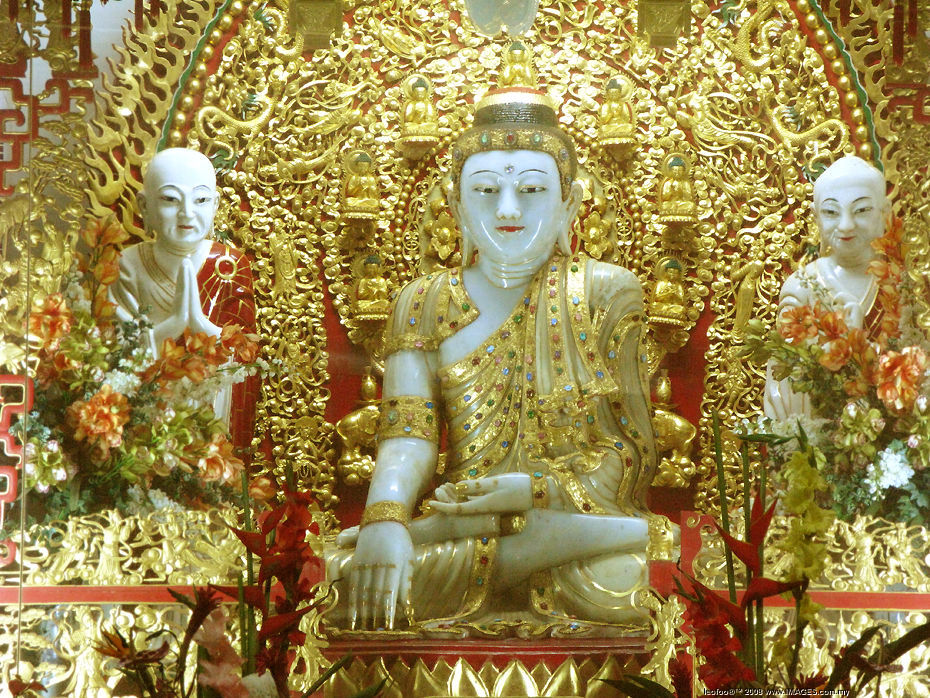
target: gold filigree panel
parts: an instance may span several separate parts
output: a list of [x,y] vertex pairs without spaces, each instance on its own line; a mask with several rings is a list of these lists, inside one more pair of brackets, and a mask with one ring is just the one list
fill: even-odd
[[0,569],[0,586],[78,584],[82,585],[195,584],[235,584],[244,565],[243,547],[229,528],[237,524],[235,512],[230,510],[180,511],[166,509],[144,516],[124,516],[113,510],[32,527],[16,539],[19,546],[18,563]]
[[[186,607],[178,604],[82,604],[61,603],[52,605],[0,606],[0,624],[8,628],[19,627],[19,632],[0,633],[0,682],[4,687],[16,673],[27,680],[39,681],[51,694],[74,698],[127,697],[139,695],[136,689],[123,681],[115,660],[97,652],[93,646],[101,642],[101,630],[116,630],[125,638],[134,638],[138,649],[154,649],[166,641],[171,649],[166,662],[176,656],[178,639],[183,637],[190,613]],[[291,689],[305,690],[328,663],[321,654],[323,643],[310,634],[305,645],[297,649],[297,658],[306,661],[306,674],[292,678]],[[227,607],[229,637],[238,638],[238,621],[234,607]],[[301,622],[301,630],[312,633],[315,629],[316,614],[310,614]],[[192,686],[196,679],[192,661],[188,665],[186,683]],[[146,643],[146,635],[160,631],[158,637]]]
[[[850,592],[908,591],[930,593],[930,556],[926,555],[926,528],[861,516],[853,523],[835,520],[830,530],[825,534],[824,573],[819,579],[812,580],[810,589]],[[725,556],[722,540],[714,529],[701,528],[701,551],[694,557],[693,566],[695,578],[713,588],[726,588]],[[766,560],[766,575],[778,579],[786,572],[787,562],[773,553]],[[776,515],[770,529],[770,537],[786,537],[790,520]],[[734,529],[740,530],[740,521],[733,521]]]

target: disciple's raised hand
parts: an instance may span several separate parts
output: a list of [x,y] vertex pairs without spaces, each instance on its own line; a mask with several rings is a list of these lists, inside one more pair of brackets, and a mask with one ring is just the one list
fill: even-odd
[[222,329],[210,321],[203,312],[200,302],[199,293],[195,270],[190,259],[183,259],[179,268],[176,281],[176,291],[172,303],[171,314],[157,325],[153,330],[154,334],[155,346],[159,348],[165,339],[179,337],[187,327],[193,332],[202,332],[212,336],[220,336]]

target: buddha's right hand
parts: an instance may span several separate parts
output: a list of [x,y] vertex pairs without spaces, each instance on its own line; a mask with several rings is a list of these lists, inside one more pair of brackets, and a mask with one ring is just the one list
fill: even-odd
[[366,525],[359,533],[357,546],[352,559],[349,577],[348,611],[351,628],[374,629],[381,627],[393,630],[397,604],[402,603],[409,621],[412,615],[412,602],[411,595],[414,566],[414,547],[408,530],[403,524],[392,521],[383,521]]

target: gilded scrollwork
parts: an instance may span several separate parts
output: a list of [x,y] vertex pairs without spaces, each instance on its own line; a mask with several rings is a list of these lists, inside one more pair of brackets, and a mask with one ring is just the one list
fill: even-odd
[[199,512],[166,510],[145,516],[124,516],[112,509],[99,514],[73,517],[24,531],[17,564],[3,568],[0,578],[4,586],[18,584],[39,585],[81,584],[85,585],[144,584],[235,583],[236,571],[242,564],[242,547],[228,527],[236,524],[235,512],[216,510]]

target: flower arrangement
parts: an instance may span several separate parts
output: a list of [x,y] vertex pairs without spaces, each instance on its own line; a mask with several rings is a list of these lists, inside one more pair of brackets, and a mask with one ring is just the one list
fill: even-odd
[[[714,423],[719,492],[721,496],[721,522],[715,524],[725,546],[728,598],[682,573],[677,581],[677,594],[685,601],[685,630],[693,639],[694,659],[683,653],[670,662],[671,689],[639,675],[605,681],[632,698],[692,698],[696,686],[719,695],[828,695],[840,689],[846,696],[857,696],[880,679],[883,674],[900,670],[893,662],[919,645],[930,641],[930,621],[886,644],[880,626],[872,626],[834,657],[832,667],[824,666],[807,676],[799,673],[799,659],[807,627],[818,624],[821,607],[808,596],[808,583],[822,574],[824,566],[824,539],[831,526],[834,514],[816,504],[818,496],[829,487],[820,474],[822,455],[812,448],[801,429],[800,443],[783,474],[781,505],[789,521],[786,535],[769,541],[787,572],[781,582],[764,576],[765,544],[777,502],[766,503],[766,478],[763,470],[752,498],[748,443],[755,441],[777,446],[785,438],[774,435],[742,434],[741,457],[743,468],[743,514],[745,541],[731,534],[717,419]],[[788,594],[794,601],[794,633],[766,647],[764,636],[764,598]],[[734,557],[744,564],[746,584],[740,599],[737,593]]]
[[[173,592],[175,598],[190,609],[191,616],[182,638],[165,639],[163,630],[140,637],[124,637],[117,630],[105,631],[96,651],[115,659],[117,668],[133,685],[141,698],[178,698],[195,694],[228,698],[267,696],[271,698],[309,698],[351,658],[333,664],[303,692],[289,688],[291,678],[309,672],[304,660],[296,661],[296,648],[306,645],[308,628],[313,633],[320,613],[330,601],[321,558],[314,553],[310,541],[320,536],[314,517],[315,506],[311,494],[296,492],[288,470],[289,485],[284,488],[283,501],[258,515],[256,530],[248,519],[244,529],[233,529],[246,548],[246,580],[241,580],[238,589],[194,588],[192,599]],[[223,594],[238,599],[240,639],[238,652],[229,637],[227,612],[220,604]],[[194,679],[189,678],[185,670],[194,645],[199,648]],[[356,698],[374,698],[386,684],[386,679],[362,691]],[[250,486],[251,493],[276,489],[265,477]],[[258,562],[258,577],[253,577],[253,560]],[[301,623],[309,614],[311,622]],[[255,623],[256,611],[261,623]]]
[[812,417],[780,422],[763,418],[757,429],[761,433],[775,433],[791,438],[775,448],[771,455],[785,463],[798,446],[799,424],[810,437],[810,446],[823,457],[818,459],[831,490],[829,497],[836,514],[849,521],[860,513],[917,524],[930,521],[930,406],[930,381],[927,338],[915,323],[914,286],[905,272],[902,221],[893,219],[886,234],[872,243],[877,255],[868,268],[878,286],[870,330],[848,326],[843,310],[835,306],[825,289],[816,287],[816,280],[808,280],[817,299],[813,305],[783,309],[776,328],[768,332],[759,321],[752,322],[747,337],[747,350],[760,362],[768,361],[775,380],[788,379],[794,392],[806,395],[810,402]]
[[60,518],[115,507],[125,513],[139,513],[165,506],[200,507],[230,500],[240,480],[243,463],[228,440],[226,427],[213,412],[211,395],[259,368],[257,337],[244,333],[239,326],[225,326],[219,339],[186,331],[182,337],[165,340],[157,361],[148,347],[145,319],[119,320],[114,304],[108,300],[108,289],[119,277],[119,248],[129,235],[113,221],[92,221],[80,234],[87,252],[76,256],[76,266],[65,278],[62,292],[47,296],[29,316],[29,339],[37,348],[35,369],[36,397],[33,411],[20,424],[26,455],[24,475],[30,517]]

